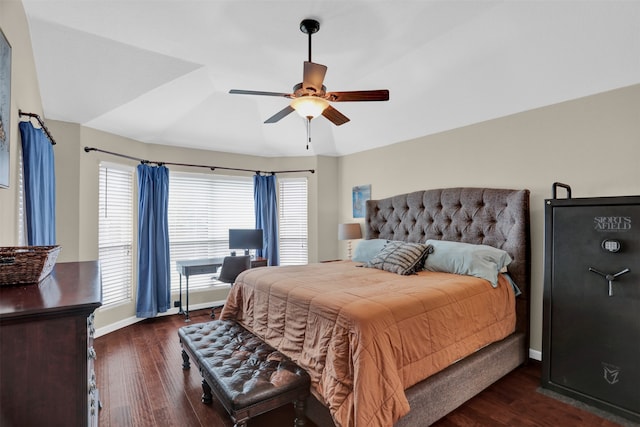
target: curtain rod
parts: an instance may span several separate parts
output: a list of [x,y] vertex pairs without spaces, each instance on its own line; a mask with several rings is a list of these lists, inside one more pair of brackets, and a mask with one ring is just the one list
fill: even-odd
[[52,145],[56,145],[56,143],[43,121],[38,114],[25,112],[19,109],[19,116],[26,116],[35,118],[49,139]]
[[217,169],[224,170],[251,172],[258,174],[270,174],[274,175],[280,173],[287,173],[306,172],[315,173],[315,169],[301,170],[293,170],[271,171],[261,171],[253,169],[233,168],[229,167],[213,166],[193,164],[169,162],[151,161],[146,160],[126,155],[92,147],[86,147],[85,145],[84,150],[86,152],[95,151],[112,155],[140,162],[144,164],[169,165],[192,167],[207,168],[213,171]]

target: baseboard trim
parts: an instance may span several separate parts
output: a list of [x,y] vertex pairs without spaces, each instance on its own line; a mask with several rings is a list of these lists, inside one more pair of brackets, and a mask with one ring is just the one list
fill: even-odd
[[[120,329],[134,324],[145,319],[133,316],[123,319],[119,321],[108,325],[101,328],[97,328],[94,335],[94,338],[98,338],[112,332],[114,332]],[[224,301],[217,301],[195,304],[190,304],[189,309],[191,311],[202,309],[210,308],[215,306],[224,304]],[[172,308],[166,312],[157,314],[158,317],[178,314],[179,310],[178,308]]]
[[542,361],[542,353],[539,351],[529,348],[529,356],[530,358],[538,361]]

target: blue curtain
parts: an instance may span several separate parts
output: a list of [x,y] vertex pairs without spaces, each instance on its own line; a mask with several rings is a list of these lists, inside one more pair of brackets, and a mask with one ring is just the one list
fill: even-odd
[[272,266],[279,265],[278,238],[277,196],[276,189],[276,175],[264,176],[257,174],[253,177],[254,189],[254,200],[255,210],[256,228],[263,229],[263,249],[256,252],[257,257],[264,257],[268,259],[268,265]]
[[55,180],[55,167],[53,147],[50,141],[42,129],[36,128],[29,122],[20,122],[19,127],[21,136],[24,171],[24,178],[25,210],[28,246],[47,246],[56,244],[56,230],[55,211],[56,207]]
[[170,307],[170,263],[168,229],[168,204],[169,170],[164,166],[153,167],[145,164],[140,164],[137,169],[139,202],[138,207],[138,285],[136,309],[136,316],[142,318],[154,317],[160,312],[166,312]]

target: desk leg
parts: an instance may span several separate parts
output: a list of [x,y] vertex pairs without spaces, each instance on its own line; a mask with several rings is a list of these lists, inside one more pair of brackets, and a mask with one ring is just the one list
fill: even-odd
[[182,274],[179,274],[179,302],[178,300],[179,305],[179,309],[178,314],[184,314],[183,308],[182,305]]
[[185,315],[186,317],[185,322],[190,322],[189,311],[189,275],[187,275],[186,278],[186,292],[185,290],[186,296],[186,308]]

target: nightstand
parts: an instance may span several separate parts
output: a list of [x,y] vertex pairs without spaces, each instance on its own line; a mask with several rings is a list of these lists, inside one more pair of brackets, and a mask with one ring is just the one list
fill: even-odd
[[251,268],[264,267],[268,266],[268,259],[266,258],[256,258],[251,260]]

